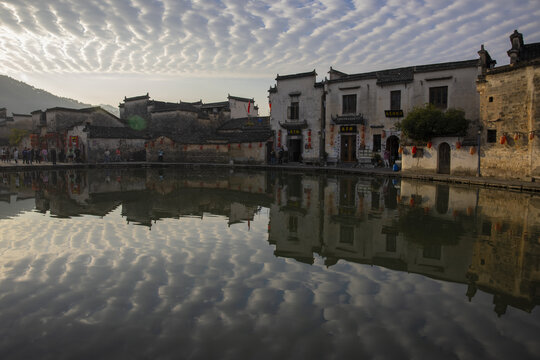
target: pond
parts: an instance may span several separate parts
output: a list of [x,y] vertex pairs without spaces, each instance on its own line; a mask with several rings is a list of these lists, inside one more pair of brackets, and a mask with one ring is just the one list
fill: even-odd
[[236,359],[453,358],[535,359],[540,357],[540,314],[536,307],[540,302],[540,198],[536,195],[381,177],[319,175],[277,171],[261,172],[190,168],[181,169],[114,169],[0,173],[0,358],[67,358]]

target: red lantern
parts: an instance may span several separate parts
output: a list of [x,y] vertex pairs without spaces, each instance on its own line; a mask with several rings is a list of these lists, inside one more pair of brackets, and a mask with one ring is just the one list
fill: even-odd
[[308,137],[311,137],[311,130],[309,130],[308,133]]
[[430,140],[427,144],[427,148],[430,149],[432,148],[432,143]]
[[415,202],[413,197],[411,197],[409,201],[409,205],[412,206],[414,206]]
[[531,142],[534,138],[534,132],[531,132],[529,135],[529,140],[531,140]]
[[507,140],[505,135],[501,136],[500,140],[500,144],[503,145],[505,144]]
[[461,142],[457,141],[456,144],[456,149],[460,149],[461,147]]
[[403,152],[403,147],[400,146],[398,150],[398,151],[401,155]]
[[417,147],[415,146],[413,146],[411,150],[411,151],[414,156],[417,152]]
[[476,153],[476,149],[475,147],[471,147],[469,151],[471,155],[474,155]]

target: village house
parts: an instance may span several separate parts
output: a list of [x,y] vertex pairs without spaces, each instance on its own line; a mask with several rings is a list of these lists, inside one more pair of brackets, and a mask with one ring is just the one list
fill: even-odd
[[[443,110],[453,108],[464,110],[466,118],[476,123],[478,119],[478,95],[475,88],[475,81],[478,70],[478,60],[463,61],[414,66],[356,74],[346,74],[330,67],[329,79],[325,81],[326,99],[326,140],[325,149],[328,154],[328,162],[368,165],[374,158],[383,159],[385,150],[389,150],[390,164],[400,159],[400,150],[403,140],[396,126],[414,107],[430,104]],[[423,151],[423,156],[406,156],[412,153],[406,149],[403,153],[402,165],[404,170],[436,171],[438,165],[436,160],[441,144],[443,150],[450,146],[448,142],[455,144],[463,139],[433,139],[433,145]]]
[[540,43],[524,44],[523,35],[516,30],[510,36],[511,48],[508,52],[510,64],[498,67],[483,46],[479,52],[481,63],[481,72],[478,77],[477,86],[480,97],[480,117],[483,128],[481,132],[482,144],[480,162],[480,171],[482,176],[493,176],[506,178],[533,179],[540,176],[540,71]]
[[88,125],[123,128],[125,125],[119,118],[100,107],[95,107],[80,109],[73,109],[69,108],[55,107],[44,111],[38,110],[32,112],[32,132],[29,137],[31,147],[37,148],[56,149],[58,153],[63,149],[66,154],[71,148],[74,152],[76,149],[80,150],[82,159],[85,159],[87,155],[87,144],[81,141],[77,134],[69,137],[67,132],[78,126],[84,126]]
[[277,75],[275,85],[269,89],[270,116],[270,126],[274,133],[274,148],[277,153],[284,146],[287,150],[283,161],[311,163],[321,163],[323,154],[323,129],[322,122],[324,118],[324,83],[316,81],[316,73],[314,69],[312,72],[301,73],[286,75]]

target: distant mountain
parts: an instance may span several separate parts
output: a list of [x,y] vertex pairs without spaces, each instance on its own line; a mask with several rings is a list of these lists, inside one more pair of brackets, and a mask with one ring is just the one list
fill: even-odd
[[[94,106],[80,102],[76,100],[57,96],[50,93],[44,90],[36,88],[25,83],[4,75],[0,75],[0,108],[5,107],[9,116],[13,113],[28,114],[36,110],[43,110],[54,107],[81,108]],[[101,107],[110,112],[118,116],[119,110],[113,106],[101,104]]]

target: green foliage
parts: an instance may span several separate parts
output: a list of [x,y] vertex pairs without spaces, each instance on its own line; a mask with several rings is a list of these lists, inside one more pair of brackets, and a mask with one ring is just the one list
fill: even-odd
[[446,113],[430,104],[427,105],[413,108],[408,114],[406,118],[401,121],[398,125],[398,129],[402,131],[405,136],[413,140],[420,141],[429,141],[432,137],[456,135],[460,136],[465,135],[467,130],[469,121],[465,117],[463,111],[455,109],[448,109]]
[[11,129],[9,137],[9,141],[10,145],[18,145],[21,141],[28,133],[28,131],[27,130],[12,128],[14,129]]

